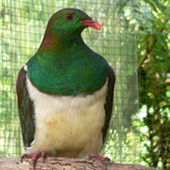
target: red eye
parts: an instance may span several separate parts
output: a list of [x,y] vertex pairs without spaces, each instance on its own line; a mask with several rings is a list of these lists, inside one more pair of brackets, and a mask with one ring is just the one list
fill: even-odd
[[66,19],[69,20],[73,20],[74,17],[72,13],[68,13],[67,15],[66,13]]

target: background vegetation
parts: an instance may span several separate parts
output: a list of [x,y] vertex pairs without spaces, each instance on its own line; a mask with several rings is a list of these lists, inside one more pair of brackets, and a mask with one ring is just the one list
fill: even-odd
[[88,45],[95,51],[104,56],[114,69],[117,77],[115,93],[113,117],[107,141],[102,151],[104,155],[108,156],[116,162],[131,163],[139,163],[154,167],[164,168],[170,168],[170,50],[170,36],[169,32],[170,28],[170,12],[169,10],[170,4],[169,0],[86,0],[82,2],[81,0],[60,0],[56,1],[52,0],[38,0],[34,2],[27,0],[0,0],[0,51],[1,51],[0,64],[0,156],[20,156],[24,151],[22,146],[22,142],[17,109],[15,84],[18,72],[23,65],[36,51],[40,44],[48,20],[51,15],[58,10],[65,7],[74,7],[79,8],[85,11],[102,25],[102,31],[99,32],[93,29],[89,29],[83,32],[83,38]]

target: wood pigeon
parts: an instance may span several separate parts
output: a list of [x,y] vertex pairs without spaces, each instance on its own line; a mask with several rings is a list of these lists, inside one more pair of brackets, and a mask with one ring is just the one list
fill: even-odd
[[115,76],[114,72],[105,59],[90,49],[83,41],[80,34],[87,27],[92,27],[99,30],[102,28],[98,23],[93,21],[87,14],[80,10],[71,8],[65,8],[53,14],[48,23],[43,40],[37,52],[22,68],[19,73],[17,81],[17,92],[19,113],[22,131],[23,140],[26,152],[21,158],[31,157],[34,164],[39,157],[48,155],[51,156],[65,157],[80,158],[87,157],[89,154],[98,155],[102,147],[105,140],[111,116],[113,101],[113,93],[115,81]]

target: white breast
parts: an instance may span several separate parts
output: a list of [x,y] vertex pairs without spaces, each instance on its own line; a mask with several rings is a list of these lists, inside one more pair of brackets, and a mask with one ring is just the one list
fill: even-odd
[[27,78],[27,85],[30,96],[34,103],[35,109],[35,115],[36,127],[35,138],[32,143],[30,148],[26,148],[26,153],[33,153],[37,151],[44,151],[49,155],[65,157],[84,157],[90,154],[98,154],[102,146],[102,128],[104,124],[105,120],[105,112],[104,107],[106,95],[107,87],[107,83],[98,91],[91,95],[72,97],[74,96],[54,96],[45,94],[37,90]]

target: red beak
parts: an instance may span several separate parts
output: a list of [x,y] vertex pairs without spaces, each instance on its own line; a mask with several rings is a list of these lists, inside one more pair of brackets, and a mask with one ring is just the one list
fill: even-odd
[[101,27],[99,23],[95,22],[92,20],[80,20],[79,22],[85,23],[84,24],[84,26],[91,27],[92,27],[98,30],[101,30]]

